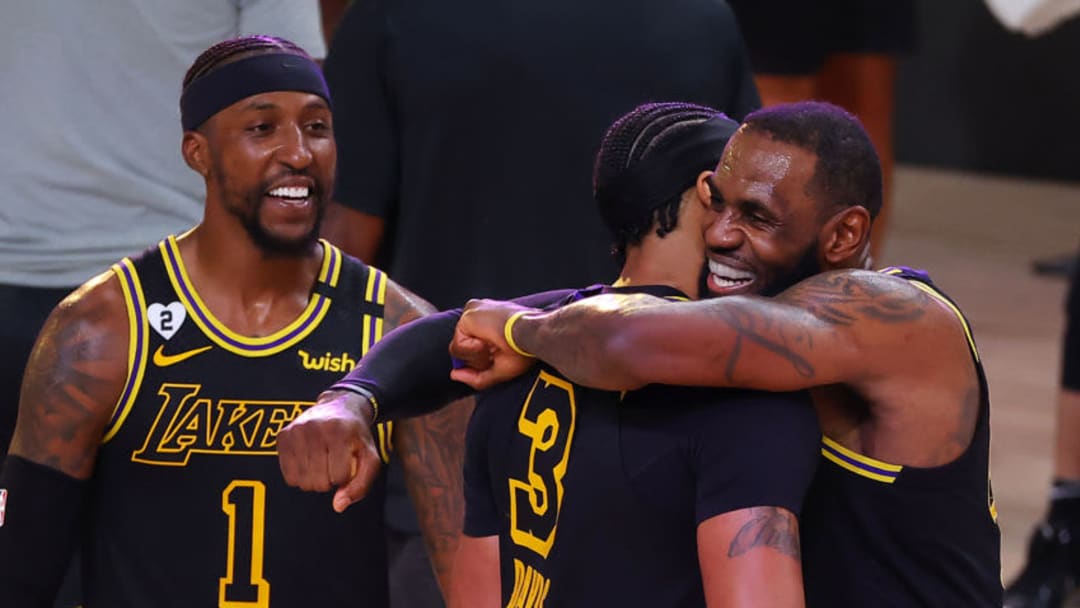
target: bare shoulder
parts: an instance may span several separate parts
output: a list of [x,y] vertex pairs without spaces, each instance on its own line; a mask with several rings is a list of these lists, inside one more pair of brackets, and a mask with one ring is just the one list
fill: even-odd
[[907,280],[897,277],[867,270],[851,269],[825,272],[801,281],[778,296],[779,300],[806,310],[823,321],[838,326],[846,326],[869,323],[891,326],[948,322],[943,310],[930,295]]
[[388,283],[384,313],[384,319],[388,326],[387,330],[393,329],[421,317],[437,312],[436,307],[391,279]]
[[106,272],[90,280],[62,301],[51,313],[37,339],[23,378],[17,424],[10,451],[78,478],[88,478],[92,470],[96,449],[121,392],[127,374],[128,320],[124,297],[118,280],[112,272]]

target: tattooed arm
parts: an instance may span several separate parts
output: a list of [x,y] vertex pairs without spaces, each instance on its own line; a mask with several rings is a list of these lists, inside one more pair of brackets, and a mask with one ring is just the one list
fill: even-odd
[[[462,481],[465,430],[473,408],[473,400],[470,396],[428,415],[399,421],[394,428],[395,451],[401,459],[407,487],[415,508],[435,574],[444,593],[449,591],[453,561],[461,535],[464,513],[464,495]],[[386,316],[388,330],[435,311],[431,305],[393,283],[388,293]]]
[[116,276],[108,272],[92,280],[61,302],[47,320],[36,342],[25,372],[21,392],[18,418],[9,453],[56,470],[76,479],[88,479],[91,475],[102,435],[120,395],[127,373],[128,337],[128,321],[123,297]]
[[820,435],[807,393],[770,393],[755,391],[702,391],[706,396],[701,406],[683,414],[688,431],[687,461],[696,483],[695,502],[699,562],[708,606],[751,606],[802,607],[803,601],[798,521],[797,517],[817,467]]
[[707,606],[712,607],[754,607],[801,608],[805,605],[801,571],[798,522],[790,511],[776,507],[752,507],[715,516],[701,523],[697,530],[698,553]]
[[419,523],[424,536],[434,571],[444,595],[450,590],[455,556],[461,537],[464,515],[464,493],[462,477],[465,432],[474,404],[474,398],[468,397],[426,416],[407,419],[395,423],[395,449],[402,459],[406,485],[416,510]]
[[63,301],[49,317],[37,341],[25,371],[15,432],[9,453],[0,472],[0,552],[0,606],[50,607],[77,541],[82,512],[103,431],[118,400],[127,371],[128,335],[127,317],[118,282],[112,274],[104,274],[91,281]]
[[[552,312],[523,314],[513,325],[511,334],[518,347],[551,364],[575,383],[611,390],[635,389],[650,383],[710,386],[734,386],[772,390],[792,390],[834,383],[856,383],[894,368],[904,356],[908,365],[932,362],[937,343],[957,338],[957,319],[923,292],[901,279],[859,269],[822,273],[800,283],[775,298],[733,296],[680,304],[642,295],[608,295],[587,299]],[[499,359],[520,360],[506,344],[502,323],[521,308],[483,301],[471,304],[460,322],[458,333],[494,344],[495,368],[503,365]],[[488,378],[473,385],[483,387],[506,378]]]

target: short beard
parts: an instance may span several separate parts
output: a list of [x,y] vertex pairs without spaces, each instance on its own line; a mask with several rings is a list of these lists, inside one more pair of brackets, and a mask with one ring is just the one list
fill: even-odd
[[[316,218],[311,230],[298,239],[282,239],[268,232],[259,221],[259,212],[261,208],[263,198],[261,194],[253,201],[249,199],[241,209],[229,205],[229,211],[240,220],[241,224],[258,249],[268,257],[301,257],[309,253],[317,241],[326,205],[318,204],[316,208]],[[313,193],[314,197],[318,197],[318,193]],[[252,210],[248,213],[244,213],[248,209]]]
[[265,193],[270,187],[270,183],[260,184],[260,189],[241,196],[231,197],[228,186],[221,177],[223,172],[219,165],[217,171],[220,189],[225,193],[225,207],[228,213],[237,218],[257,248],[268,257],[301,257],[309,253],[317,241],[327,202],[323,198],[323,190],[314,184],[310,194],[316,205],[316,216],[311,231],[298,239],[282,239],[268,232],[259,221],[259,217]]
[[763,288],[759,295],[767,297],[773,297],[802,281],[810,277],[821,273],[823,269],[818,259],[818,241],[814,240],[804,251],[794,266],[778,275]]

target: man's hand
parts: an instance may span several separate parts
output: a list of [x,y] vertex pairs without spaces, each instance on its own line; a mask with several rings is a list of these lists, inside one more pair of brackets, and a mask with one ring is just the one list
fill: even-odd
[[536,360],[532,357],[523,355],[508,344],[505,332],[506,322],[517,313],[530,313],[539,311],[508,302],[492,300],[470,300],[457,326],[450,347],[450,354],[465,364],[451,372],[451,378],[479,390],[483,390],[516,377],[528,370]]
[[300,415],[279,433],[277,440],[280,467],[287,484],[308,491],[327,491],[337,486],[333,501],[333,509],[340,513],[366,495],[382,464],[372,433],[373,408],[367,399],[358,394],[342,390],[330,390],[321,394],[315,405]]

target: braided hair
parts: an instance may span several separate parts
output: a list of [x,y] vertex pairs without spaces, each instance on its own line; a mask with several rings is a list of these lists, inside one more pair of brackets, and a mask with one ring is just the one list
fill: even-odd
[[187,71],[182,82],[182,91],[186,91],[192,83],[222,66],[237,60],[258,54],[275,52],[298,55],[310,59],[309,54],[296,44],[282,38],[264,35],[250,35],[225,40],[214,45],[202,53]]
[[[653,152],[719,113],[716,109],[688,103],[667,102],[644,104],[618,119],[608,130],[602,140],[594,168],[593,181],[594,195],[625,172],[649,161]],[[612,253],[620,265],[624,263],[627,247],[639,244],[653,226],[657,225],[656,234],[662,238],[676,228],[683,193],[695,185],[692,181],[683,185],[678,194],[658,204],[651,213],[629,223],[617,220],[601,206],[602,219],[614,238]]]

